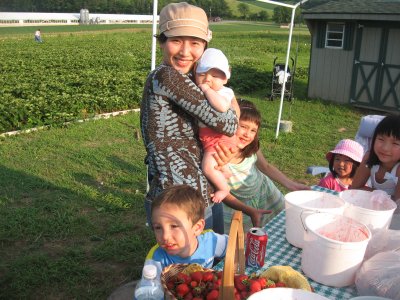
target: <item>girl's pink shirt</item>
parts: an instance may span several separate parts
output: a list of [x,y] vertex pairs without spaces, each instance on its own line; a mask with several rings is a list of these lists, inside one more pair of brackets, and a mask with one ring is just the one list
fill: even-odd
[[339,192],[343,191],[348,190],[349,186],[343,185],[338,179],[333,177],[332,173],[329,173],[327,176],[321,179],[318,185],[322,187],[324,187]]

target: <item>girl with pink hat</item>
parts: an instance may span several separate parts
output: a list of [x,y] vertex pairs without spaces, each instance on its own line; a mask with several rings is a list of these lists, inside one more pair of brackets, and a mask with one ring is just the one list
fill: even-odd
[[349,186],[352,184],[353,178],[359,165],[362,160],[363,156],[363,149],[362,145],[355,141],[350,139],[345,139],[340,141],[333,150],[329,151],[326,155],[326,159],[328,160],[329,164],[330,173],[328,175],[321,179],[318,185],[339,192],[349,189]]

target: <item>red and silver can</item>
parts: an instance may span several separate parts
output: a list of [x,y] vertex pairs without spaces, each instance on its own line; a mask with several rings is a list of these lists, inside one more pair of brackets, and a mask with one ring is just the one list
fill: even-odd
[[264,264],[267,244],[268,238],[266,231],[262,228],[252,227],[247,234],[246,245],[245,257],[246,261],[246,266],[257,268],[261,268]]

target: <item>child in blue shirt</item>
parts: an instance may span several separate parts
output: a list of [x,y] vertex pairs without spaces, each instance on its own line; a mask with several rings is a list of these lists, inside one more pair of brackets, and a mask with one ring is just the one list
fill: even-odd
[[219,259],[225,257],[228,240],[228,236],[217,234],[211,230],[203,231],[205,226],[205,219],[204,214],[205,208],[201,193],[188,185],[180,185],[167,188],[152,202],[151,210],[152,222],[152,227],[156,237],[157,243],[149,252],[145,261],[152,260],[161,263],[162,269],[171,264],[180,263],[195,263],[199,264],[205,268],[212,268],[215,257]]

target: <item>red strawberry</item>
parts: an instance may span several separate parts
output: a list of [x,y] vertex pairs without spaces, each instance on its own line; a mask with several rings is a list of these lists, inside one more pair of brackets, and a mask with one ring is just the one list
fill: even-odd
[[240,292],[241,299],[247,299],[248,295],[248,292],[245,290],[244,290]]
[[207,300],[218,300],[219,294],[220,293],[216,290],[212,290],[207,294],[206,299]]
[[267,284],[267,282],[266,278],[261,277],[259,278],[258,279],[259,284],[260,282],[261,288],[261,289],[265,289]]
[[198,286],[198,282],[193,280],[194,281],[191,281],[189,285],[190,285],[191,288],[194,288]]
[[214,281],[213,288],[214,289],[220,290],[219,289],[222,283],[222,279],[216,279],[218,280]]
[[176,292],[177,296],[182,297],[183,297],[188,293],[189,293],[190,290],[187,284],[186,283],[183,283],[179,284],[176,288]]
[[223,271],[220,271],[216,273],[216,274],[219,279],[223,277]]
[[234,280],[234,286],[240,291],[242,291],[247,290],[248,282],[248,276],[246,275],[235,275]]
[[173,290],[175,286],[175,283],[172,279],[170,280],[166,283],[168,290]]
[[214,280],[214,276],[213,272],[204,272],[202,278],[203,281],[206,282],[212,281]]
[[277,287],[286,287],[286,284],[282,282],[278,282],[274,285]]
[[188,275],[184,273],[181,272],[176,275],[176,282],[189,284],[191,280],[191,277]]
[[203,272],[199,271],[195,271],[197,272],[194,272],[190,274],[192,281],[200,282],[201,281],[203,276]]
[[191,293],[189,293],[185,295],[184,300],[193,300],[194,298],[193,294]]
[[249,285],[249,290],[251,294],[255,293],[262,290],[260,282],[256,279],[253,280],[250,280]]

